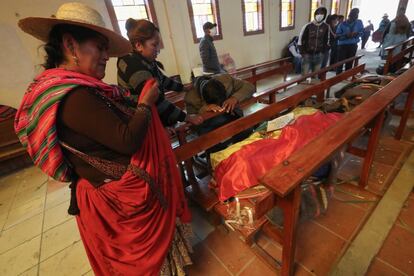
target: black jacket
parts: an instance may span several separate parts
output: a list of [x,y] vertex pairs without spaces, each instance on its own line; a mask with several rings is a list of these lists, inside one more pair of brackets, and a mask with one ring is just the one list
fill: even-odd
[[329,49],[330,29],[329,25],[324,22],[318,24],[313,21],[304,26],[301,31],[298,44],[299,48],[301,54],[310,54],[310,55],[324,52]]

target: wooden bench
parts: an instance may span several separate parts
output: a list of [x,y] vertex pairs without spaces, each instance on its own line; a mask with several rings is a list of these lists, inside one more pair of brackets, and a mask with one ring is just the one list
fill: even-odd
[[[366,126],[373,122],[367,153],[364,159],[364,163],[360,183],[363,188],[366,183],[384,118],[384,112],[388,105],[392,103],[397,96],[406,91],[414,95],[414,68],[411,69],[402,75],[372,96],[348,114],[335,125],[326,130],[326,132],[308,144],[298,152],[289,157],[283,164],[276,166],[263,176],[260,182],[274,192],[276,198],[284,203],[284,225],[283,232],[267,223],[263,229],[268,234],[281,242],[283,247],[281,271],[283,275],[293,275],[297,225],[300,202],[300,183],[314,172],[322,164],[327,161],[332,154],[344,145],[350,142],[358,133],[361,128]],[[265,260],[269,260],[270,256],[260,248],[257,253]]]
[[28,155],[25,148],[21,144],[14,130],[14,118],[10,118],[0,122],[0,175],[2,175],[19,168],[26,166],[31,163],[30,157]]
[[[334,70],[336,67],[352,61],[354,68],[358,67],[359,69],[352,71],[351,75],[345,74],[339,78],[335,78],[331,81],[329,86],[326,90],[328,94],[330,87],[349,78],[353,78],[358,74],[362,74],[365,67],[358,66],[358,62],[362,56],[356,56],[339,62],[315,72],[304,75],[278,85],[274,87],[260,92],[256,92],[251,99],[244,101],[241,105],[245,116],[250,113],[249,110],[259,110],[267,106],[261,103],[265,97],[269,100],[265,100],[266,104],[272,103],[276,103],[276,94],[286,90],[290,87],[294,86],[298,86],[308,78],[315,78],[317,77],[321,80],[326,80],[326,73],[330,70]],[[183,123],[176,130],[179,145],[183,145],[187,143],[186,136],[188,135],[191,125],[187,123]],[[196,180],[194,173],[192,169],[193,163],[191,157],[183,162],[187,173],[187,180],[190,185],[194,186],[197,181]],[[216,116],[218,116],[222,113],[215,113],[211,112],[202,115],[205,121]],[[325,93],[325,90],[317,95],[319,101],[323,101]],[[311,85],[307,84],[301,87],[302,89],[307,88]],[[184,176],[184,168],[181,167]],[[284,96],[284,99],[289,96]]]
[[[400,43],[386,48],[385,50],[387,53],[386,63],[384,65],[383,74],[386,75],[390,72],[391,68],[395,71],[405,66],[405,58],[408,62],[412,62],[414,50],[414,36]],[[402,50],[398,53],[394,53],[394,51],[399,48]]]
[[[398,82],[394,81],[344,117],[338,124],[330,128],[322,135],[306,146],[306,153],[302,150],[288,158],[284,163],[271,170],[259,181],[270,189],[273,193],[259,200],[256,213],[264,214],[275,205],[281,207],[284,213],[284,225],[282,230],[272,226],[264,216],[256,219],[253,229],[248,230],[244,229],[240,230],[243,240],[251,246],[254,252],[276,270],[281,269],[282,275],[291,275],[293,271],[296,229],[300,199],[300,188],[299,184],[329,158],[339,148],[349,143],[360,133],[362,128],[371,128],[368,149],[363,152],[364,161],[360,184],[362,188],[366,185],[370,168],[384,117],[384,110],[398,95],[411,86],[410,94],[414,94],[414,69],[411,70],[399,78]],[[357,74],[364,70],[363,64],[310,87],[297,94],[270,105],[246,117],[239,119],[178,147],[175,151],[178,163],[187,160],[196,154],[235,134],[266,120],[276,117],[279,113],[292,109],[304,100],[314,95],[321,95],[332,85]],[[190,196],[209,210],[213,209],[225,218],[226,214],[219,204],[214,204],[214,194],[207,188],[207,180],[197,184],[187,187]],[[255,235],[260,228],[269,236],[282,244],[283,250],[281,263],[275,260],[255,242]],[[353,129],[348,129],[351,124]],[[373,127],[369,124],[373,122]]]

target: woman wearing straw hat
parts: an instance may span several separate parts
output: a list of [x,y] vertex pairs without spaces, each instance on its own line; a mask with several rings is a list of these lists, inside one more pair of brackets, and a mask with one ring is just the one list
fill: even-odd
[[46,70],[37,76],[26,92],[15,119],[15,128],[20,140],[37,166],[50,176],[59,181],[71,182],[72,193],[69,213],[76,216],[79,230],[91,265],[96,275],[153,275],[174,273],[179,275],[184,273],[183,266],[191,263],[188,254],[189,247],[186,237],[190,230],[186,224],[190,219],[172,149],[154,106],[158,96],[158,89],[155,80],[146,81],[135,109],[126,105],[128,92],[116,86],[108,85],[101,81],[105,74],[107,58],[125,55],[131,50],[130,43],[121,36],[105,28],[101,15],[93,9],[81,3],[66,3],[59,8],[54,18],[26,18],[19,21],[19,27],[24,31],[45,42],[46,59],[43,65]]

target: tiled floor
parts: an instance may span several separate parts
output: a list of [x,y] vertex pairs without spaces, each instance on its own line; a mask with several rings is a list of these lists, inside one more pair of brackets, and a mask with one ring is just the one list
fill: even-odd
[[[74,218],[67,214],[69,190],[66,184],[50,180],[36,168],[32,167],[0,179],[0,275],[83,275],[92,273],[83,248]],[[325,275],[331,269],[332,265],[350,242],[369,214],[379,195],[368,190],[361,190],[351,183],[339,185],[334,198],[330,200],[328,212],[319,218],[301,223],[299,231],[296,259],[296,275]],[[269,267],[257,258],[239,238],[236,232],[229,232],[221,226],[215,228],[205,218],[205,214],[193,205],[193,220],[195,252],[193,257],[194,265],[189,268],[189,275],[270,275],[275,274]],[[370,268],[369,275],[380,275],[389,271],[406,275],[414,275],[414,220],[412,214],[414,210],[414,197],[412,194],[384,245]],[[380,164],[389,162],[391,157],[398,161],[406,147],[395,145],[386,139],[382,141],[376,161]],[[258,243],[275,256],[281,256],[281,247],[263,235],[259,235]],[[370,184],[375,185],[384,178],[389,185],[391,180],[389,174],[402,162],[394,162],[393,170],[383,171],[384,177],[379,178],[372,174]]]

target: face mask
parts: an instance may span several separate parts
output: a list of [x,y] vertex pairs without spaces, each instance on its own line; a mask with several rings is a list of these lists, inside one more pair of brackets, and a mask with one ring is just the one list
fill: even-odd
[[217,33],[217,32],[216,28],[212,28],[214,29],[210,29],[210,34],[211,36],[215,36]]
[[320,22],[324,19],[324,15],[322,14],[318,14],[315,16],[315,20],[318,22]]

